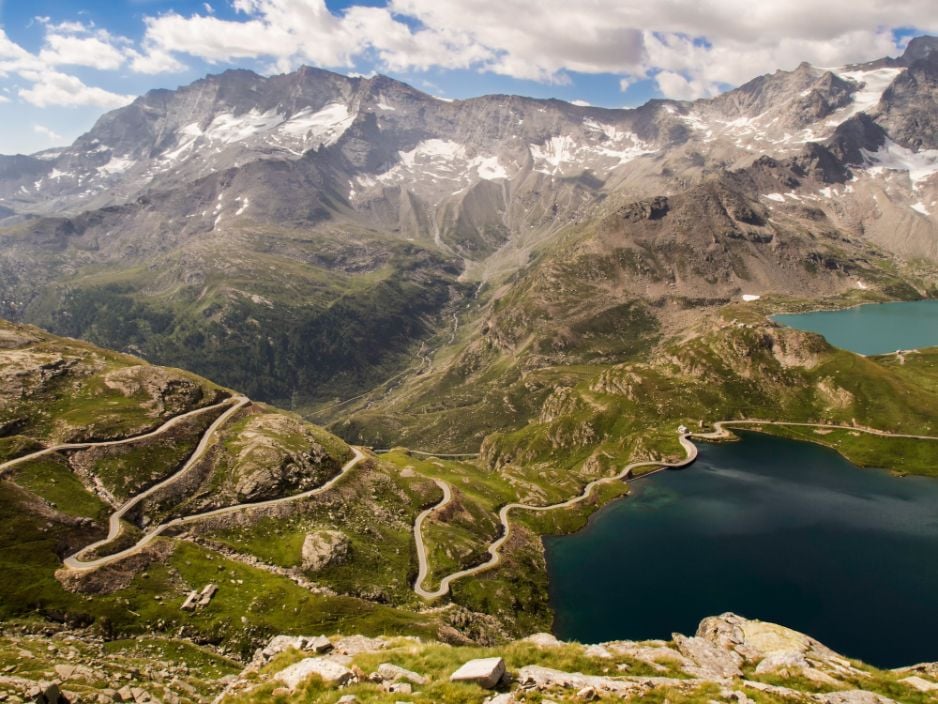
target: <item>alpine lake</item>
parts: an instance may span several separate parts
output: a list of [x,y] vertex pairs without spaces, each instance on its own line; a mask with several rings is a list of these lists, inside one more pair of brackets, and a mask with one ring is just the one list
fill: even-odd
[[[698,443],[700,458],[687,469],[660,472],[632,481],[630,497],[611,503],[592,517],[587,527],[576,534],[544,538],[556,632],[560,638],[590,643],[621,639],[669,639],[672,632],[692,633],[701,618],[727,611],[784,625],[808,634],[840,652],[884,668],[938,660],[938,480],[921,477],[897,477],[884,470],[858,468],[832,450],[817,445],[740,431],[741,442],[718,444]],[[776,322],[823,334],[832,344],[866,355],[938,345],[938,300],[863,306],[843,311],[777,316]]]

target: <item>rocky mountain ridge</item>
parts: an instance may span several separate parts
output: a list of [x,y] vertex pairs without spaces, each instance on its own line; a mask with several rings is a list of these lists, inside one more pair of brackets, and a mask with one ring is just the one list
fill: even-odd
[[[935,38],[914,39],[902,57],[835,69],[808,67],[763,76],[714,99],[689,102],[655,100],[636,109],[612,110],[510,96],[490,96],[448,103],[386,77],[354,78],[310,68],[270,78],[233,70],[173,91],[154,91],[107,115],[68,149],[0,159],[0,229],[0,314],[197,371],[256,396],[300,408],[352,398],[433,366],[434,355],[451,355],[458,330],[491,317],[492,308],[522,295],[528,279],[547,268],[568,271],[587,254],[609,263],[622,253],[645,274],[631,281],[629,267],[612,276],[610,306],[651,306],[658,325],[668,330],[675,317],[665,299],[714,306],[744,295],[833,295],[864,287],[926,293],[938,258],[938,224],[932,214],[938,198],[938,159],[929,122],[935,97]],[[689,213],[648,220],[620,218],[616,237],[599,236],[618,215],[659,199],[675,204],[710,200]],[[559,327],[580,327],[585,302],[568,299],[560,308],[576,313]],[[645,237],[647,222],[659,223],[660,235]]]

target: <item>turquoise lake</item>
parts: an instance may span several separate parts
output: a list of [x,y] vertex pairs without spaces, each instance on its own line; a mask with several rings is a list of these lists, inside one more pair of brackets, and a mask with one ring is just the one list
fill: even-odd
[[882,470],[858,469],[831,450],[815,445],[744,432],[742,443],[702,444],[699,461],[684,470],[665,471],[631,483],[632,496],[606,506],[578,534],[545,539],[556,635],[589,643],[618,639],[669,638],[672,632],[692,634],[701,618],[727,611],[779,623],[808,634],[840,652],[885,668],[938,659],[938,480],[918,477],[897,478]]
[[870,355],[891,353],[901,349],[916,349],[938,345],[938,300],[872,304],[836,311],[823,311],[795,314],[782,314],[773,316],[773,320],[789,327],[821,334],[834,346],[861,354]]

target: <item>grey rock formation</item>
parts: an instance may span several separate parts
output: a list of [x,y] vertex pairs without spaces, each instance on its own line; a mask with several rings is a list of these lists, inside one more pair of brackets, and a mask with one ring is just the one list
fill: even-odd
[[452,682],[465,682],[474,683],[486,689],[494,688],[503,678],[506,671],[504,660],[499,657],[492,657],[471,660],[463,664],[449,677]]
[[321,530],[307,534],[302,547],[302,561],[303,569],[309,571],[318,571],[330,565],[339,564],[347,559],[350,553],[351,544],[347,536],[340,531],[332,530]]

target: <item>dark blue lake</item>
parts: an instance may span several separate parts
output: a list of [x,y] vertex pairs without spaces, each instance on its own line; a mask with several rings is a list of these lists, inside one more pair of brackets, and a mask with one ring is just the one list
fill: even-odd
[[897,478],[881,470],[858,469],[830,449],[746,432],[742,442],[719,445],[701,444],[701,459],[685,470],[667,471],[632,482],[632,496],[603,508],[579,534],[545,539],[557,636],[587,642],[626,639],[669,638],[672,632],[693,633],[700,618],[728,611],[781,624],[812,635],[834,649],[884,668],[938,659],[938,480],[913,477]]
[[865,355],[887,354],[900,349],[917,349],[925,347],[938,346],[938,299],[921,301],[872,304],[836,311],[824,311],[796,314],[781,314],[772,317],[776,322],[794,328],[821,334],[834,346]]

